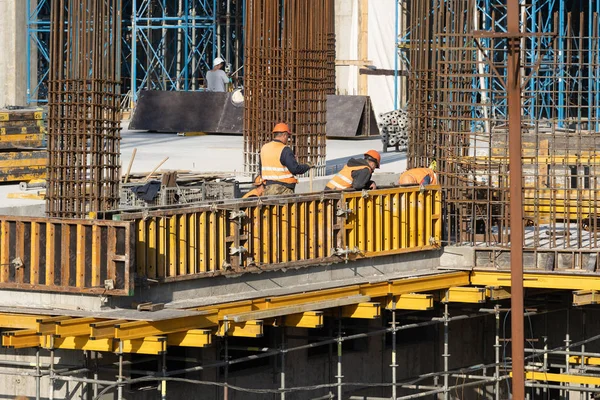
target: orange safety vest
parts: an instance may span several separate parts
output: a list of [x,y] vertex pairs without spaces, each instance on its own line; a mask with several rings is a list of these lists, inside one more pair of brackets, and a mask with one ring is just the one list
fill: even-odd
[[362,165],[350,167],[347,165],[328,182],[326,186],[331,189],[336,190],[342,190],[351,188],[353,183],[352,172],[358,170],[366,168],[370,169],[370,167],[366,165]]
[[257,197],[261,197],[261,195],[259,194],[257,189],[253,189],[245,194],[242,198]]
[[263,180],[268,181],[276,181],[289,184],[294,184],[298,182],[294,175],[280,161],[281,154],[286,145],[278,141],[274,140],[262,146],[260,154],[261,162],[261,175]]
[[430,185],[435,185],[438,183],[436,174],[429,168],[414,168],[408,170],[401,174],[398,184],[412,184],[419,185],[426,176],[430,176],[431,180]]

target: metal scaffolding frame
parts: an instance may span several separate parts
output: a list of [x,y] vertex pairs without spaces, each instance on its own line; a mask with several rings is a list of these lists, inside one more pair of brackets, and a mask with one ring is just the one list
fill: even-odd
[[[227,0],[124,0],[122,8],[122,69],[124,106],[128,107],[130,102],[136,100],[140,89],[171,90],[202,90],[205,72],[212,67],[212,59],[219,54],[232,64],[232,78],[235,86],[241,86],[243,82],[243,22],[245,10],[245,1]],[[27,103],[43,103],[47,101],[47,82],[50,60],[49,48],[50,8],[53,0],[27,0],[27,99]],[[31,71],[37,66],[37,76]]]

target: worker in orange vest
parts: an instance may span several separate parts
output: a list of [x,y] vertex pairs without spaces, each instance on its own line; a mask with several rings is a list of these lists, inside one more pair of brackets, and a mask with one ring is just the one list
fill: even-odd
[[438,183],[437,176],[435,172],[436,163],[437,162],[433,161],[428,168],[415,168],[409,169],[400,175],[398,183],[403,186],[414,185],[419,185],[421,191],[424,191],[426,185],[437,185]]
[[264,182],[261,176],[259,175],[254,178],[253,184],[255,188],[246,193],[242,198],[246,198],[259,197],[263,196],[265,188]]
[[379,153],[375,150],[368,150],[364,155],[364,159],[359,159],[351,158],[341,171],[332,178],[327,184],[325,190],[336,190],[353,189],[357,190],[370,189],[376,189],[376,184],[371,180],[372,174],[375,169],[380,167],[381,157]]
[[262,146],[260,153],[260,161],[259,170],[265,183],[265,187],[264,196],[293,194],[298,181],[295,175],[300,175],[305,173],[314,166],[311,164],[299,164],[292,150],[287,145],[291,133],[289,127],[286,123],[277,123],[273,129],[274,139]]

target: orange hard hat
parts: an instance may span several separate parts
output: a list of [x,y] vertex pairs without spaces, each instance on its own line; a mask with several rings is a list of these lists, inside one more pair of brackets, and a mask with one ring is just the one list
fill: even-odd
[[370,150],[365,153],[364,154],[365,158],[369,157],[375,161],[376,161],[377,166],[375,167],[378,168],[380,167],[381,157],[379,152],[375,150]]
[[264,182],[261,176],[259,175],[255,177],[253,181],[253,185],[258,186],[260,186],[265,183]]
[[277,133],[284,132],[290,133],[290,130],[288,124],[281,122],[279,123],[277,123],[273,129],[273,133]]

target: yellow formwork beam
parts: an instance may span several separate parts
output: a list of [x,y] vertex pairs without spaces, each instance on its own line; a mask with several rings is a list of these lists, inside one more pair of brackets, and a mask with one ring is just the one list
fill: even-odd
[[289,327],[306,328],[320,328],[324,326],[324,319],[322,311],[311,311],[302,313],[288,315],[284,317],[283,322],[284,325]]
[[572,292],[573,298],[573,305],[578,306],[597,304],[600,302],[600,293],[596,290],[581,290]]
[[525,378],[528,380],[533,380],[545,382],[554,382],[574,384],[595,385],[600,385],[600,377],[598,376],[577,375],[571,374],[562,374],[541,372],[531,371],[525,371]]
[[380,311],[381,306],[379,302],[365,302],[361,303],[342,307],[342,317],[346,318],[350,318],[371,319],[379,318],[381,314]]
[[63,321],[69,320],[72,318],[68,316],[58,316],[52,317],[42,318],[38,320],[37,333],[39,334],[46,335],[55,334],[56,327],[56,323]]
[[497,287],[488,287],[486,288],[487,292],[486,295],[490,300],[495,301],[506,299],[508,299],[511,297],[511,293],[509,288]]
[[35,329],[37,332],[39,321],[44,318],[43,316],[26,314],[22,314],[0,313],[0,328],[19,329]]
[[114,338],[115,334],[115,326],[129,322],[126,320],[108,320],[110,321],[96,322],[89,324],[89,332],[91,340],[98,339],[110,339]]
[[[394,296],[394,299],[396,302],[395,308],[398,310],[428,310],[433,308],[434,302],[433,295],[429,294],[408,293],[406,294],[402,294],[398,296]],[[393,309],[393,302],[391,298],[386,304],[386,309],[390,310]]]
[[253,320],[249,321],[238,322],[230,321],[224,321],[219,323],[219,327],[216,334],[219,336],[226,336],[249,337],[254,338],[263,336],[263,322],[259,320]]
[[207,315],[193,315],[165,320],[157,321],[137,321],[124,323],[115,325],[115,339],[124,340],[129,340],[145,338],[162,335],[194,329],[208,328],[215,325],[215,320],[208,317],[208,312]]
[[83,318],[74,318],[62,321],[56,322],[55,331],[56,337],[79,336],[88,336],[90,333],[90,324],[103,321],[99,319],[90,317],[85,317]]
[[[533,273],[525,272],[523,284],[525,288],[557,289],[562,290],[600,290],[600,276],[596,275],[545,273]],[[475,270],[471,272],[470,280],[472,285],[483,286],[511,287],[510,275],[510,271],[487,271]]]
[[[583,364],[586,365],[596,365],[594,366],[600,365],[600,357],[587,357],[587,356],[583,358]],[[569,362],[570,364],[574,364],[581,365],[582,361],[581,363],[582,357],[580,356],[570,356],[569,358]]]
[[38,334],[37,330],[33,329],[26,329],[28,330],[23,330],[4,332],[2,334],[2,345],[6,347],[13,348],[25,348],[36,347],[40,346],[42,337]]
[[486,300],[486,288],[468,287],[452,287],[445,290],[444,295],[441,301],[445,303],[446,302],[474,303],[484,303]]
[[51,343],[50,336],[42,336],[42,347],[47,348],[51,346],[55,349],[80,350],[95,351],[110,352],[114,351],[113,339],[103,339],[93,340],[88,336],[73,336],[57,338],[55,337]]
[[167,340],[167,344],[170,346],[195,347],[209,347],[212,343],[212,330],[208,329],[193,329],[183,332],[174,333],[168,335]]
[[[144,338],[128,340],[122,340],[122,349],[123,353],[147,354],[154,355],[163,354],[167,349],[167,338],[163,336],[150,336]],[[120,350],[119,341],[115,340],[113,342],[113,352],[119,352]]]

